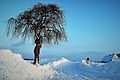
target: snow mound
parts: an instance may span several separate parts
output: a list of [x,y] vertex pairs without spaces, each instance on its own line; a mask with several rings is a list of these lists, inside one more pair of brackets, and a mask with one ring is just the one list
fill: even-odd
[[0,50],[0,80],[46,80],[52,76],[57,73],[56,71],[49,69],[46,68],[41,66],[41,68],[38,67],[31,64],[31,63],[24,60],[22,58],[20,54],[17,54],[13,53],[9,50]]
[[56,67],[57,66],[64,63],[69,62],[71,62],[69,60],[65,58],[62,58],[60,59],[53,62],[52,61],[52,65]]

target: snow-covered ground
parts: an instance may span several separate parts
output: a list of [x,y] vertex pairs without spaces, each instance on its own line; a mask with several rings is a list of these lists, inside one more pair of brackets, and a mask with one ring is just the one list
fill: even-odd
[[[56,60],[51,60],[49,63],[40,65],[34,65],[29,61],[27,61],[23,60],[22,56],[19,54],[14,53],[9,50],[0,50],[0,80],[120,80],[120,60],[108,62],[109,63],[97,63],[85,64],[85,63],[81,61],[82,62],[74,62],[69,60],[65,58],[63,58]],[[43,61],[45,61],[44,59]]]

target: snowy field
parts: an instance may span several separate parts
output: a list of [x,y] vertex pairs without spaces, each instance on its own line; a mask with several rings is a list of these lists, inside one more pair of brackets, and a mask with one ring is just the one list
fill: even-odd
[[[0,50],[0,80],[120,80],[120,60],[108,62],[109,63],[97,63],[85,64],[84,61],[78,62],[74,62],[65,58],[63,58],[56,60],[52,60],[50,61],[46,64],[38,65],[34,65],[29,61],[25,61],[20,54],[14,53],[9,50]],[[42,60],[43,62],[48,60]]]

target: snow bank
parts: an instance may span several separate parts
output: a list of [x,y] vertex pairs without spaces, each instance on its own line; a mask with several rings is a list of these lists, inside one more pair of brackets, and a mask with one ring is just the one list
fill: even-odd
[[81,77],[79,77],[72,75],[66,75],[68,74],[61,72],[56,71],[58,70],[53,70],[53,67],[57,67],[57,66],[67,62],[70,60],[63,58],[62,58],[58,60],[48,64],[44,65],[34,65],[32,64],[28,61],[23,60],[21,55],[19,54],[13,53],[9,50],[0,50],[0,80],[86,80]]
[[85,62],[73,62],[65,58],[62,58],[54,61],[47,64],[39,65],[34,65],[29,62],[30,61],[25,61],[20,54],[13,53],[9,50],[0,50],[0,80],[119,80],[120,78],[120,61],[113,61],[106,63],[102,63],[104,64],[99,63],[85,64]]
[[56,72],[52,70],[46,68],[45,70],[45,67],[37,68],[39,67],[35,66],[28,62],[22,59],[21,55],[13,53],[9,50],[0,50],[0,80],[47,80],[45,79],[49,78],[55,74],[56,74]]

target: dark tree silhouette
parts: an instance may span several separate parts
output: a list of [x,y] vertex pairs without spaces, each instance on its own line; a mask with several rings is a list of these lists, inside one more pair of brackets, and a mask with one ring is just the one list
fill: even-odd
[[11,33],[13,38],[21,36],[24,41],[27,38],[31,37],[33,38],[36,45],[34,49],[34,60],[33,64],[38,64],[39,62],[39,58],[40,48],[41,48],[43,44],[58,44],[58,43],[63,41],[67,41],[66,32],[65,34],[64,25],[64,14],[62,10],[55,4],[45,4],[39,3],[35,5],[31,8],[21,13],[15,18],[10,18],[8,21],[8,27],[7,31],[8,29],[7,35],[11,35]]

